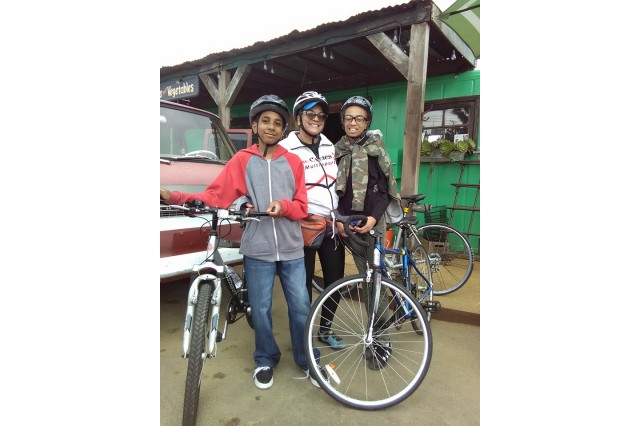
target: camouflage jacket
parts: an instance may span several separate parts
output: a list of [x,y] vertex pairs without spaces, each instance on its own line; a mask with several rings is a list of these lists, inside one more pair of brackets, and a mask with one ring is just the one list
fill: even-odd
[[364,141],[358,144],[351,143],[346,135],[341,138],[335,145],[336,157],[339,162],[336,184],[336,191],[339,196],[344,195],[347,180],[350,169],[352,174],[352,180],[353,202],[352,209],[362,211],[367,188],[368,178],[368,156],[377,157],[378,162],[388,181],[389,190],[389,194],[392,200],[400,201],[399,193],[393,172],[390,158],[387,151],[380,131],[375,130],[373,131],[368,131]]

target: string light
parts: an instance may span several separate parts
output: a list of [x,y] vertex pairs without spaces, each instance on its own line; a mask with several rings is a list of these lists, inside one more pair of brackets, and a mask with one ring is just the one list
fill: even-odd
[[323,58],[326,59],[327,57],[327,55],[325,47],[323,45]]
[[455,50],[452,51],[451,60],[456,60],[457,56],[456,58]]
[[269,71],[268,70],[267,64],[265,59],[263,66],[263,68],[265,71]]
[[274,68],[273,63],[271,66],[270,73],[272,74],[276,73],[274,71]]
[[398,40],[397,29],[394,29],[393,43],[398,44]]
[[334,55],[332,49],[330,51],[330,59],[333,60],[334,60]]

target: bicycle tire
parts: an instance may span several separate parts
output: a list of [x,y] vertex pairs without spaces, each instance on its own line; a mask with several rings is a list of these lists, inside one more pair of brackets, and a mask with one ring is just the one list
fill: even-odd
[[208,282],[203,282],[199,288],[198,296],[193,319],[193,326],[188,361],[188,365],[183,408],[183,426],[194,426],[196,422],[201,382],[201,375],[205,358],[206,330],[207,322],[212,292],[212,283]]
[[[418,243],[424,247],[430,259],[431,271],[434,295],[445,295],[460,289],[468,280],[473,270],[474,264],[474,255],[473,250],[466,236],[450,225],[441,223],[428,223],[415,228],[416,233],[419,238]],[[415,247],[416,241],[413,233],[410,237],[410,247]]]
[[[322,268],[318,257],[316,254],[316,262],[314,274],[312,280],[312,287],[319,293],[325,290],[325,286]],[[351,275],[357,273],[357,268],[353,259],[353,256],[348,249],[345,252],[345,274]]]
[[[368,320],[362,297],[368,285],[363,274],[359,274],[342,278],[331,285],[316,299],[307,318],[304,343],[307,359],[317,359],[317,363],[310,363],[310,371],[325,392],[334,399],[350,407],[363,410],[378,410],[398,404],[410,396],[422,382],[429,368],[433,349],[430,327],[422,306],[403,288],[387,278],[382,278],[381,285],[387,296],[381,300],[385,302],[387,322],[377,331],[387,333],[391,343],[391,354],[385,366],[376,370],[368,366],[367,357],[373,358],[366,353],[373,348],[364,342]],[[339,292],[345,288],[353,288],[349,293],[343,294],[332,322],[332,331],[342,338],[346,348],[337,350],[325,345],[315,347],[321,352],[319,358],[315,358],[313,351],[317,336],[323,305],[335,292]],[[392,297],[392,290],[399,298],[399,302],[392,305],[400,306],[407,300],[411,310],[416,312],[424,332],[421,336],[411,331],[395,331],[394,312],[390,310]],[[326,371],[327,380],[318,379],[324,375],[321,369]]]

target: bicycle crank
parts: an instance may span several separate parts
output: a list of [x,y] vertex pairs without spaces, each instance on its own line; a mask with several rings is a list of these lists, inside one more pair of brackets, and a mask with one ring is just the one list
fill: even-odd
[[238,319],[237,316],[238,313],[243,313],[242,307],[241,307],[240,303],[235,300],[231,298],[228,303],[227,312],[227,321],[232,324]]

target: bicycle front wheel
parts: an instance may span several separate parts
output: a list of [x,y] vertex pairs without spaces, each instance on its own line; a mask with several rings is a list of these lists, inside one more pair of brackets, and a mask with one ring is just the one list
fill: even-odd
[[191,341],[188,360],[188,365],[183,408],[183,426],[194,426],[196,422],[201,382],[201,375],[205,357],[206,328],[212,292],[212,282],[205,282],[200,285],[192,326]]
[[[467,238],[459,231],[450,225],[439,223],[427,223],[415,229],[419,242],[427,252],[431,273],[434,295],[443,295],[451,293],[462,287],[468,280],[473,270],[474,260],[473,251]],[[415,235],[411,234],[411,247],[415,249]]]
[[[422,382],[428,370],[432,354],[432,343],[430,327],[423,309],[407,291],[389,279],[383,277],[381,282],[380,305],[382,309],[376,310],[376,319],[373,329],[373,341],[367,341],[369,321],[367,300],[371,290],[363,275],[354,275],[338,280],[321,293],[312,306],[305,328],[305,349],[308,359],[314,359],[313,349],[316,344],[321,354],[316,363],[310,363],[311,373],[325,391],[334,399],[350,407],[365,410],[375,410],[395,405],[409,397]],[[318,341],[318,334],[323,304],[336,292],[341,292],[342,296],[332,322],[332,331],[344,341],[344,348],[337,350]],[[396,330],[396,321],[405,317],[395,314],[395,309],[406,309],[405,315],[416,314],[416,320],[420,322],[421,335],[409,330]]]
[[[312,286],[317,292],[321,293],[327,287],[332,283],[325,283],[322,269],[318,255],[316,255],[316,262],[314,274],[312,280]],[[345,266],[344,270],[346,275],[350,275],[358,273],[352,253],[347,249],[345,252]]]

